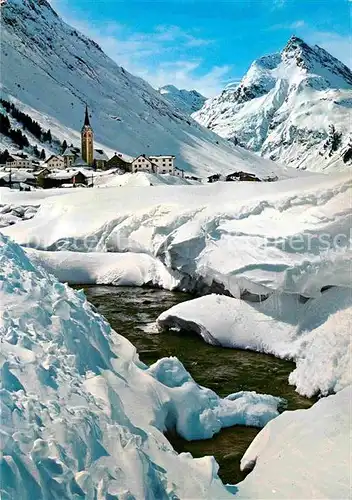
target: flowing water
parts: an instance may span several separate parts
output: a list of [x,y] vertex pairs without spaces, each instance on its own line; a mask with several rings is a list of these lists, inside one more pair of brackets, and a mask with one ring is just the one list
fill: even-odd
[[[127,338],[136,346],[141,360],[148,365],[163,357],[174,356],[179,358],[195,380],[201,385],[212,389],[221,396],[243,390],[253,390],[282,397],[287,400],[287,410],[311,407],[313,401],[300,396],[288,382],[289,373],[294,369],[294,363],[263,354],[208,345],[196,335],[188,332],[156,332],[155,321],[159,314],[173,305],[192,298],[187,294],[144,288],[97,286],[84,287],[87,298],[110,323],[117,332]],[[260,429],[250,427],[236,426],[222,431],[211,439],[207,440],[189,442],[171,432],[166,435],[177,452],[188,451],[195,457],[214,455],[220,466],[219,475],[225,483],[235,483],[241,480],[245,475],[239,471],[239,462],[243,454]]]

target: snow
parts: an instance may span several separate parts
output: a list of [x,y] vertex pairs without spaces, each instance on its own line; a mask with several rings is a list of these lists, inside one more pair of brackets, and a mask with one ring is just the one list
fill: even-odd
[[0,324],[1,346],[0,362],[2,378],[0,400],[2,415],[2,438],[1,442],[2,472],[1,490],[4,497],[24,500],[52,498],[117,498],[231,498],[231,494],[222,484],[217,475],[218,466],[212,457],[194,459],[188,454],[176,454],[161,432],[174,426],[185,439],[209,438],[223,427],[236,424],[262,426],[278,415],[279,398],[253,393],[240,392],[221,399],[212,391],[199,386],[176,358],[163,358],[149,368],[139,361],[135,348],[125,339],[112,330],[107,322],[88,303],[82,291],[76,292],[30,261],[18,245],[0,236],[1,314]]
[[54,275],[59,281],[71,284],[105,284],[119,286],[141,286],[145,285],[154,286],[169,290],[175,289],[179,284],[180,280],[175,273],[169,272],[163,264],[156,258],[146,254],[137,253],[99,253],[91,252],[87,253],[62,251],[58,252],[45,252],[32,249],[26,249],[27,254],[35,265],[44,267],[46,271]]
[[236,486],[236,499],[251,498],[279,499],[306,498],[317,499],[328,498],[337,500],[350,498],[351,492],[351,407],[352,391],[350,387],[334,395],[320,400],[310,409],[285,412],[265,427],[256,437],[247,450],[241,461],[241,468],[255,468],[244,480]]
[[[130,74],[106,56],[98,45],[67,25],[56,15],[47,2],[8,0],[1,10],[1,38],[4,68],[1,89],[3,98],[10,100],[22,111],[28,114],[46,130],[50,128],[53,138],[79,146],[85,104],[88,104],[95,140],[94,147],[105,151],[110,158],[116,150],[133,157],[143,153],[175,155],[177,167],[200,177],[209,175],[215,172],[249,171],[261,177],[276,175],[280,177],[295,176],[297,172],[288,170],[268,160],[260,158],[245,150],[236,147],[198,124],[190,117],[179,111],[145,81]],[[45,145],[47,155],[58,152]],[[2,141],[6,148],[8,141],[5,137]]]
[[331,285],[348,286],[349,277],[346,271],[350,256],[350,191],[351,179],[347,173],[334,176],[312,176],[273,183],[219,183],[203,185],[138,187],[78,189],[61,196],[40,195],[28,193],[5,193],[5,203],[14,204],[27,200],[32,205],[42,197],[40,208],[33,219],[2,229],[19,244],[42,250],[57,250],[103,252],[136,252],[151,255],[162,261],[166,267],[182,274],[185,280],[190,276],[193,283],[202,283],[210,287],[213,282],[223,287],[234,296],[239,297],[248,292],[263,295],[279,290],[310,296],[318,295],[322,286]]
[[[297,295],[274,294],[262,302],[251,303],[229,297],[212,294],[179,304],[162,313],[157,320],[159,326],[193,331],[201,336],[208,343],[227,347],[245,349],[268,353],[284,359],[290,358],[296,362],[296,369],[290,374],[289,382],[294,385],[300,394],[310,397],[318,393],[325,395],[338,391],[352,383],[352,341],[351,337],[352,299],[352,292],[350,288],[333,287],[327,290],[318,297],[303,303]],[[348,275],[351,264],[344,270]]]
[[168,174],[157,174],[142,172],[135,173],[125,173],[121,175],[111,174],[113,175],[102,175],[95,179],[94,182],[95,186],[106,187],[124,186],[137,187],[147,186],[168,185],[186,185],[195,184],[196,181]]
[[[341,156],[349,141],[350,119],[350,103],[352,96],[352,75],[351,70],[318,46],[311,47],[293,36],[281,53],[265,56],[253,62],[247,73],[238,86],[226,88],[219,96],[208,100],[200,110],[192,115],[199,123],[211,129],[222,137],[233,140],[266,157],[289,166],[317,171],[327,171],[348,170],[350,166],[343,162]],[[341,146],[330,156],[323,148],[331,123],[342,136]]]
[[180,111],[188,115],[201,109],[206,99],[205,97],[195,90],[190,91],[183,89],[179,89],[173,85],[166,85],[158,89],[159,93],[176,108]]

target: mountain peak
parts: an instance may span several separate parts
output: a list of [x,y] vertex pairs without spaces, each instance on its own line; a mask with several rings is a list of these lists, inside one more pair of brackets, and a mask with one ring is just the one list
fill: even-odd
[[288,41],[281,54],[282,60],[286,62],[289,62],[295,59],[297,66],[310,72],[320,75],[322,68],[325,75],[327,70],[328,71],[346,81],[350,86],[352,83],[352,73],[350,69],[324,49],[317,45],[311,46],[307,44],[304,40],[294,35],[288,40]]

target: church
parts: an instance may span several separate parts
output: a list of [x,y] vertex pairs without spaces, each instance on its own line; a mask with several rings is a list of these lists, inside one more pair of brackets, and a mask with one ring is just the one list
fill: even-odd
[[73,167],[86,168],[104,169],[108,159],[106,153],[100,149],[94,149],[94,133],[90,123],[88,110],[88,106],[86,105],[84,121],[81,131],[81,150],[78,148],[72,145],[66,148],[62,155],[64,163],[64,168],[69,168]]
[[82,158],[86,163],[89,167],[93,167],[94,157],[94,146],[93,148],[94,135],[93,130],[90,124],[89,116],[88,111],[88,107],[86,104],[85,117],[83,126],[81,132],[81,154]]
[[[74,168],[93,168],[96,170],[120,169],[121,173],[126,172],[135,173],[144,172],[149,173],[166,174],[183,177],[184,171],[174,166],[175,156],[171,155],[154,155],[154,156],[142,154],[134,158],[130,158],[125,155],[115,153],[113,157],[109,159],[104,151],[100,149],[94,149],[94,134],[89,117],[88,106],[86,105],[83,125],[81,131],[81,150],[71,144],[62,154],[64,169]],[[49,160],[52,164],[58,159],[53,156]]]

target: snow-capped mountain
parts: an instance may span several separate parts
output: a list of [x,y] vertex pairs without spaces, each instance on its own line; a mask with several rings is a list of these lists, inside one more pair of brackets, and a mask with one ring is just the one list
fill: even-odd
[[160,94],[165,98],[179,110],[186,114],[191,114],[201,109],[206,101],[206,97],[201,94],[195,90],[190,91],[183,89],[179,89],[173,85],[166,85],[158,89]]
[[202,109],[193,115],[198,122],[224,137],[242,145],[264,156],[291,166],[321,171],[346,168],[349,161],[351,118],[352,96],[352,73],[349,68],[318,46],[311,47],[302,40],[293,35],[281,53],[265,56],[253,62],[247,73],[238,86],[225,89],[220,95],[207,101]]
[[240,170],[254,173],[262,177],[273,175],[284,177],[293,175],[274,163],[257,157],[248,151],[234,146],[198,124],[193,119],[178,111],[145,81],[130,74],[104,54],[99,46],[62,21],[46,0],[8,0],[1,8],[2,82],[2,97],[12,101],[22,111],[27,113],[45,129],[51,129],[52,137],[79,145],[85,103],[89,106],[96,144],[112,154],[116,150],[132,156],[139,154],[175,154],[177,166],[201,176],[217,173],[228,173]]

